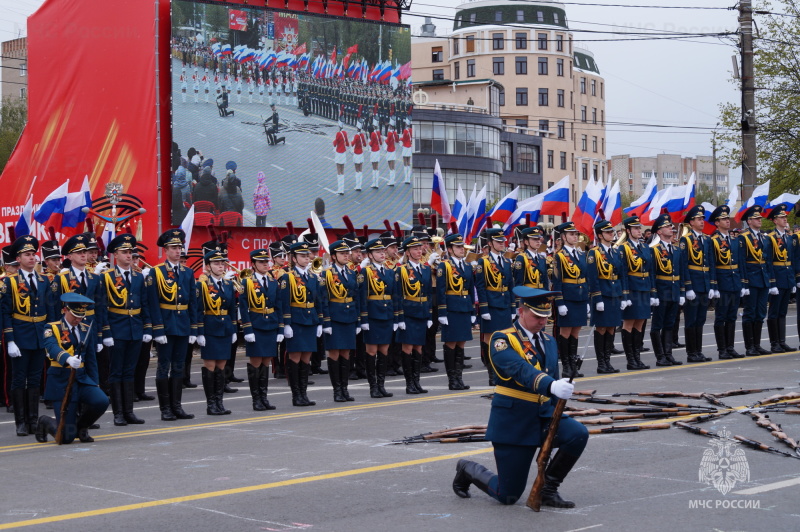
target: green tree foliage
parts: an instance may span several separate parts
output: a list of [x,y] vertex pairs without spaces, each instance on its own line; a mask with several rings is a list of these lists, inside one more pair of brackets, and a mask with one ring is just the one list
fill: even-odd
[[15,147],[27,121],[27,101],[23,99],[19,99],[5,98],[0,107],[0,172],[2,172]]

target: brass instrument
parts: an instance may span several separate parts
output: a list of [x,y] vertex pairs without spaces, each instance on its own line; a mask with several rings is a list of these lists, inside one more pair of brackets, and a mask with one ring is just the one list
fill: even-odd
[[684,223],[685,224],[681,224],[682,229],[681,230],[680,235],[680,239],[681,239],[690,234],[691,232],[689,225]]
[[135,259],[132,265],[132,269],[138,273],[142,273],[143,269],[139,264],[143,265],[144,267],[149,269],[152,270],[154,266],[152,266],[142,259],[140,258],[136,260]]
[[323,257],[315,257],[311,262],[311,271],[317,275],[321,274],[324,266]]
[[239,293],[244,293],[244,288],[242,282],[244,280],[252,277],[253,273],[252,269],[247,268],[240,270],[233,266],[230,262],[226,261],[225,265],[236,273],[236,277],[232,278],[231,280],[234,285],[235,290]]
[[658,235],[654,235],[654,236],[649,245],[650,248],[654,248],[658,246],[661,241],[660,237]]
[[627,231],[625,231],[622,235],[614,244],[615,247],[621,246],[623,244],[627,241],[628,235]]

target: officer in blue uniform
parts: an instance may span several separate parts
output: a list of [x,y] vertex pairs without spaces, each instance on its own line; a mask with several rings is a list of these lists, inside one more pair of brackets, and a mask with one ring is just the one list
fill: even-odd
[[542,229],[537,226],[523,228],[519,232],[519,241],[524,246],[513,262],[514,276],[514,286],[526,286],[532,288],[547,290],[549,283],[547,272],[547,262],[545,257],[539,254],[539,250],[543,242],[544,235]]
[[133,412],[134,392],[134,374],[143,341],[149,342],[152,338],[152,328],[147,301],[144,275],[132,269],[133,257],[132,253],[138,243],[132,234],[121,234],[110,241],[107,251],[115,256],[115,267],[100,276],[107,319],[107,323],[102,327],[103,344],[111,350],[109,383],[111,395],[111,401],[115,426],[124,426],[128,424],[143,424],[144,420],[137,417]]
[[67,408],[63,435],[61,443],[68,444],[73,442],[76,437],[83,443],[89,443],[95,441],[88,433],[88,428],[98,420],[108,408],[109,400],[99,387],[99,377],[96,356],[96,341],[92,326],[83,322],[84,314],[94,305],[94,301],[77,293],[66,292],[59,297],[64,306],[62,318],[58,321],[46,324],[41,335],[48,358],[51,360],[44,398],[52,402],[56,418],[44,415],[39,418],[36,433],[37,442],[46,442],[48,433],[55,436],[60,419],[62,406],[71,372],[76,372]]
[[682,362],[675,360],[672,355],[673,343],[673,326],[680,306],[685,305],[685,286],[683,282],[686,272],[683,257],[683,249],[673,244],[673,224],[668,214],[662,214],[657,218],[652,227],[652,233],[657,236],[650,246],[653,259],[653,265],[652,276],[655,284],[656,294],[659,304],[652,309],[652,320],[650,336],[658,366],[682,365]]
[[718,228],[712,236],[717,285],[720,295],[719,299],[715,302],[715,317],[714,328],[719,360],[745,357],[734,350],[737,315],[740,299],[746,295],[746,291],[743,287],[741,275],[744,267],[743,263],[741,241],[730,234],[731,219],[729,206],[723,205],[714,209],[708,221]]
[[418,236],[412,235],[404,240],[403,245],[406,260],[404,264],[397,266],[396,272],[400,282],[399,287],[405,327],[399,334],[399,341],[401,345],[403,371],[406,383],[406,394],[428,393],[420,384],[420,373],[422,362],[422,348],[426,341],[427,331],[432,326],[432,298],[433,292],[431,267],[422,263],[423,243]]
[[287,356],[286,371],[292,393],[292,406],[313,406],[317,402],[308,400],[307,391],[311,355],[317,348],[317,340],[322,334],[331,332],[323,298],[324,282],[310,267],[310,245],[306,242],[295,242],[290,246],[291,270],[281,279],[286,281],[289,303],[290,325],[284,325],[284,334],[287,340]]
[[[544,332],[556,292],[550,292],[524,287],[515,287],[514,292],[520,299],[518,318],[513,327],[495,333],[491,340],[490,362],[495,369],[498,378],[485,438],[492,442],[498,473],[494,474],[482,465],[468,460],[459,460],[453,486],[455,493],[462,498],[470,498],[469,489],[471,483],[504,505],[514,504],[521,496],[525,488],[530,467],[537,449],[546,438],[556,401],[570,399],[574,386],[569,380],[559,378],[557,349],[555,340]],[[560,497],[558,488],[580,457],[588,440],[588,430],[573,418],[562,417],[553,443],[559,450],[552,458],[546,470],[542,498],[542,505],[563,508],[573,508],[575,504]]]
[[581,328],[586,325],[589,312],[589,289],[587,281],[587,265],[585,253],[576,247],[579,237],[579,232],[572,221],[563,223],[554,229],[564,238],[564,245],[554,256],[552,289],[559,293],[554,297],[559,316],[557,322],[559,329],[557,338],[558,350],[562,364],[562,372],[565,377],[582,377],[577,368],[578,352],[578,338]]
[[771,244],[773,254],[772,261],[775,283],[778,293],[769,296],[769,303],[767,319],[767,324],[772,353],[779,353],[794,350],[786,344],[786,316],[791,295],[796,286],[795,273],[796,266],[793,262],[797,253],[796,248],[797,244],[795,236],[789,233],[788,213],[793,206],[789,204],[781,203],[772,209],[767,218],[775,224],[775,229],[766,235]]
[[513,298],[512,291],[514,284],[513,271],[511,261],[503,256],[506,249],[506,240],[501,228],[490,228],[485,231],[489,252],[478,260],[474,270],[481,322],[481,356],[489,375],[489,386],[494,385],[494,375],[492,367],[488,362],[489,341],[493,333],[510,327],[513,316]]
[[326,306],[329,317],[330,334],[324,335],[325,348],[328,352],[327,365],[335,402],[345,402],[355,400],[349,395],[348,386],[350,371],[350,356],[352,351],[356,349],[356,339],[359,332],[358,322],[360,313],[360,303],[357,273],[348,267],[351,256],[350,248],[346,240],[337,240],[329,245],[329,253],[332,259],[332,265],[323,273],[325,289],[322,294],[327,300]]
[[253,268],[252,275],[242,281],[243,290],[239,297],[239,311],[245,342],[246,354],[248,358],[247,373],[254,411],[275,410],[275,406],[271,405],[267,398],[270,363],[278,357],[278,346],[284,339],[285,314],[288,303],[286,285],[286,279],[275,280],[270,271],[269,264],[270,252],[266,249],[259,249],[251,252],[250,257]]
[[48,314],[49,291],[46,277],[35,271],[36,256],[39,246],[38,240],[29,234],[16,239],[10,250],[10,255],[14,257],[19,266],[17,273],[3,278],[0,287],[0,307],[2,311],[0,322],[3,326],[4,340],[11,364],[11,383],[10,390],[15,419],[17,437],[35,433],[37,424],[41,382],[45,356],[43,348],[43,333]]
[[197,328],[195,288],[192,270],[180,264],[180,257],[185,241],[185,233],[180,229],[170,229],[158,237],[157,245],[165,249],[166,261],[152,268],[147,277],[146,284],[154,337],[158,358],[155,382],[162,421],[173,421],[177,419],[193,419],[195,415],[184,412],[181,402],[185,355],[188,345],[196,342]]
[[201,349],[201,357],[203,361],[202,382],[207,402],[207,415],[226,415],[232,413],[223,406],[223,396],[226,382],[224,369],[226,361],[230,358],[231,344],[236,342],[237,338],[236,326],[234,322],[237,316],[237,295],[232,282],[224,277],[227,259],[226,255],[218,248],[207,252],[204,256],[204,264],[208,270],[208,275],[198,280],[195,285],[195,293],[197,313],[196,340]]
[[449,390],[460,390],[469,389],[469,386],[464,384],[462,376],[464,367],[464,349],[466,342],[472,340],[472,326],[476,320],[474,302],[475,278],[472,265],[466,261],[466,249],[462,234],[454,233],[443,238],[449,257],[440,261],[437,267],[438,320],[442,327],[441,333],[444,361],[448,379]]
[[586,255],[588,280],[592,311],[591,320],[594,327],[594,345],[597,362],[597,374],[610,374],[620,372],[611,365],[611,354],[615,330],[622,324],[623,297],[624,283],[626,278],[622,273],[622,256],[613,246],[615,235],[614,227],[609,221],[601,220],[594,224],[594,229],[598,242],[598,246],[588,251]]
[[642,225],[638,216],[631,216],[622,221],[626,231],[626,241],[617,246],[622,256],[623,273],[626,277],[625,283],[627,292],[623,292],[625,303],[622,316],[623,320],[623,327],[621,333],[623,347],[627,361],[627,370],[641,370],[650,368],[642,362],[640,356],[641,339],[644,334],[645,321],[651,317],[651,307],[659,305],[654,283],[651,275],[653,256],[649,249],[640,242],[642,234]]
[[402,303],[399,299],[399,278],[394,269],[386,266],[386,245],[383,237],[367,241],[365,247],[370,263],[365,265],[358,277],[360,292],[360,326],[363,331],[366,355],[365,362],[371,398],[393,397],[393,393],[387,392],[384,386],[388,360],[388,350],[394,332],[405,328]]
[[717,285],[712,243],[710,238],[702,232],[705,221],[705,209],[701,206],[695,206],[690,209],[685,216],[684,223],[690,226],[688,233],[682,236],[680,242],[680,249],[682,253],[685,292],[686,302],[684,307],[686,348],[688,362],[703,362],[712,360],[702,354],[702,337],[709,304],[709,300],[717,297],[716,287]]
[[762,328],[767,309],[768,296],[778,294],[772,263],[773,252],[771,239],[765,236],[761,231],[763,207],[754,204],[744,212],[742,218],[747,224],[747,228],[740,233],[739,240],[745,267],[742,271],[742,281],[747,291],[743,301],[743,313],[742,326],[747,356],[758,356],[771,353],[760,346]]

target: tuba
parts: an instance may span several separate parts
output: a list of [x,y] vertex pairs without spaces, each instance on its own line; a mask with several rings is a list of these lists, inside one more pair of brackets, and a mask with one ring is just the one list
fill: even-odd
[[323,269],[323,258],[321,257],[316,257],[312,260],[311,265],[311,271],[317,275],[321,274],[321,273]]

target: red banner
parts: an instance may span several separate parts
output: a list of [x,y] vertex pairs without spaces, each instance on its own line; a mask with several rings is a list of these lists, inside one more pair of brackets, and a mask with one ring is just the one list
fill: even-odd
[[274,48],[277,50],[292,50],[298,45],[299,21],[298,15],[291,13],[282,13],[276,12],[274,15],[274,29],[275,43]]
[[243,31],[247,31],[247,12],[241,10],[229,9],[229,28],[232,30]]

